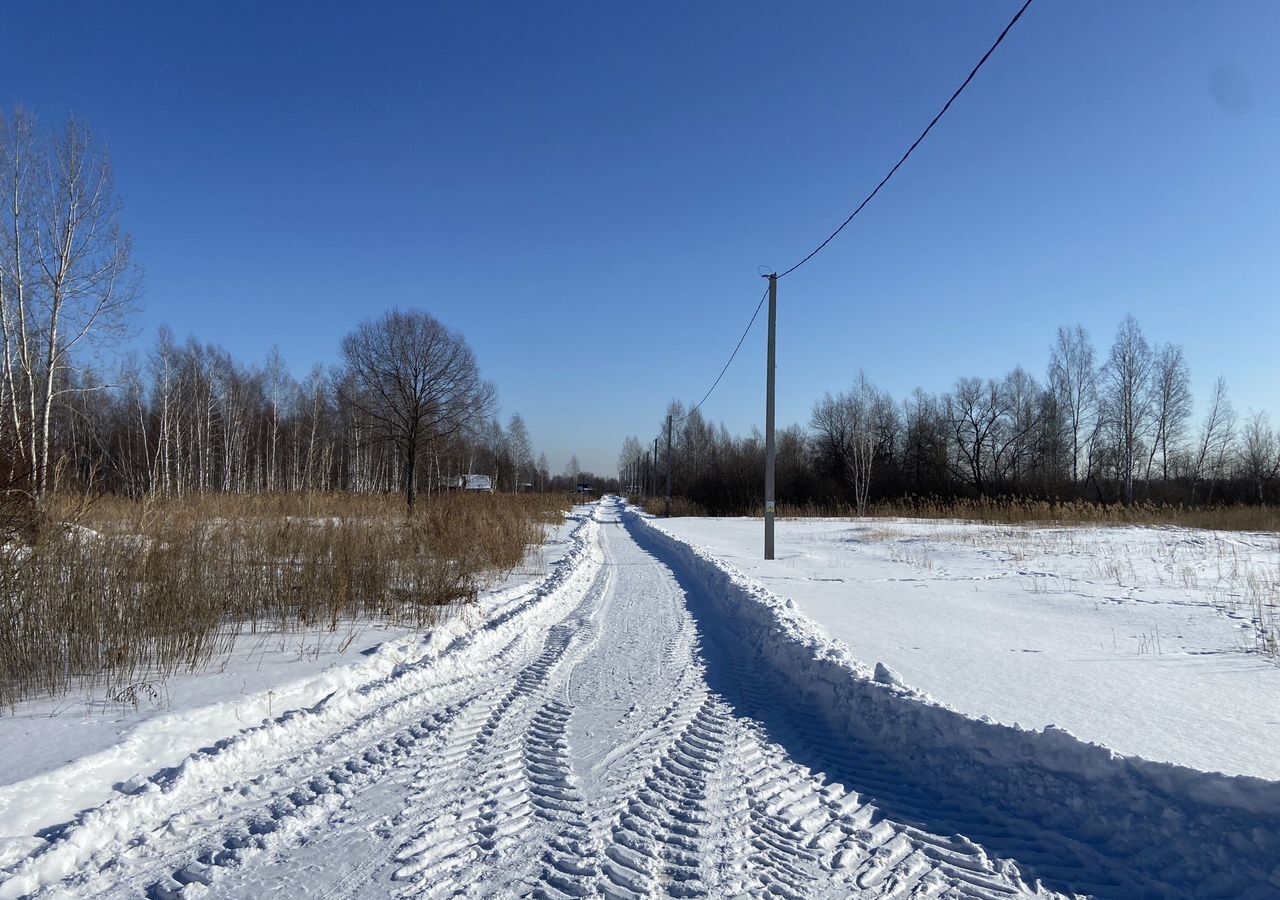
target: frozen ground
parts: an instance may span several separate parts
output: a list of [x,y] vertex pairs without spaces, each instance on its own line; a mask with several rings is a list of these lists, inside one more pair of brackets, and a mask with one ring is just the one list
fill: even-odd
[[100,691],[86,690],[55,699],[33,699],[0,714],[0,867],[39,829],[65,821],[81,810],[98,804],[117,791],[115,786],[183,761],[188,755],[228,735],[287,711],[312,705],[337,690],[350,689],[385,675],[400,664],[422,655],[424,643],[467,629],[530,595],[573,546],[570,533],[580,520],[572,519],[550,530],[546,541],[529,552],[522,564],[483,595],[478,607],[449,610],[445,615],[453,620],[435,636],[418,635],[408,629],[373,623],[345,623],[336,630],[241,634],[231,655],[207,670],[143,682],[147,689],[136,692],[137,703],[109,702]]
[[767,564],[762,557],[762,521],[744,519],[672,519],[653,524],[704,549],[775,594],[788,598],[863,661],[892,667],[906,683],[972,716],[1038,728],[1054,725],[1117,751],[1208,770],[1280,779],[1280,666],[1258,650],[1258,614],[1273,623],[1280,597],[1280,536],[1165,528],[1046,528],[911,520],[818,521],[792,520],[777,522],[776,561]]
[[546,577],[492,605],[482,620],[460,620],[410,644],[394,666],[351,679],[314,701],[227,734],[169,767],[147,771],[107,789],[106,798],[52,826],[11,838],[0,872],[0,896],[161,897],[614,896],[993,898],[1074,894],[1113,897],[1275,897],[1280,886],[1280,785],[1258,779],[1232,778],[1110,754],[1059,731],[1024,731],[963,716],[898,683],[887,669],[869,670],[783,599],[687,544],[672,539],[615,501],[605,500],[576,527],[566,552]]

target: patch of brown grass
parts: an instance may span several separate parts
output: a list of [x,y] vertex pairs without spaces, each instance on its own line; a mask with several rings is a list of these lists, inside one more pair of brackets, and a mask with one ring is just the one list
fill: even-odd
[[71,499],[58,499],[49,510],[55,525],[40,529],[30,542],[12,541],[0,549],[0,708],[32,694],[56,695],[83,684],[112,693],[141,679],[162,678],[179,669],[195,669],[225,655],[240,629],[337,628],[340,622],[372,619],[417,627],[431,626],[445,606],[474,600],[488,578],[513,570],[568,506],[564,498],[545,495],[441,495],[421,503],[412,517],[406,517],[401,498],[390,496],[316,494],[312,495],[210,495],[139,502],[104,497],[66,521],[75,508]]
[[876,516],[962,519],[992,524],[1109,525],[1169,525],[1216,530],[1261,532],[1280,531],[1280,510],[1274,507],[1239,505],[1204,507],[1143,503],[1128,505],[1095,503],[1087,501],[1056,501],[1009,497],[1001,497],[943,502],[928,498],[911,498],[875,503],[870,513]]
[[[1088,501],[1058,501],[1003,497],[946,501],[924,497],[907,497],[872,503],[867,512],[868,517],[899,518],[951,519],[991,524],[1030,525],[1168,525],[1224,531],[1280,532],[1280,507],[1247,505],[1204,507],[1142,503],[1130,505],[1093,503]],[[856,512],[850,505],[778,504],[778,518],[856,518]],[[748,514],[762,516],[762,510],[758,507]]]
[[[670,517],[702,517],[707,515],[706,509],[700,504],[685,497],[679,496],[672,496],[670,503]],[[665,497],[653,497],[647,498],[633,497],[628,500],[634,505],[643,507],[646,511],[655,516],[660,517],[664,516],[666,505]]]

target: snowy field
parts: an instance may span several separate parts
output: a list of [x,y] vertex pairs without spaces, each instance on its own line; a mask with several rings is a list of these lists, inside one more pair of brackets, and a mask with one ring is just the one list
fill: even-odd
[[[114,712],[29,707],[0,721],[8,767],[0,791],[0,897],[278,897],[282,898],[771,896],[929,900],[1078,897],[1260,900],[1280,896],[1280,782],[1116,754],[1056,728],[1006,726],[976,709],[997,697],[1046,711],[1072,694],[1068,672],[1121,651],[1122,634],[1098,649],[1097,628],[1054,657],[1048,648],[1104,609],[1178,607],[1153,582],[1106,588],[1116,599],[1092,598],[1044,615],[1012,609],[1055,602],[1025,586],[1053,571],[1043,547],[1034,567],[1002,564],[1004,548],[965,543],[937,524],[874,523],[895,533],[859,536],[857,523],[803,523],[779,544],[786,556],[764,570],[750,560],[758,523],[651,520],[608,498],[576,513],[539,560],[430,633],[364,636],[294,664],[275,650],[264,654],[246,688],[249,654],[230,659],[226,672],[170,683],[171,706]],[[1241,627],[1211,598],[1185,602],[1186,623],[1127,656],[1193,666],[1196,645],[1240,673],[1274,671],[1226,637]],[[922,602],[881,628],[873,644],[856,624],[913,591]],[[865,594],[858,617],[843,616],[861,581],[884,586],[879,600]],[[1013,689],[1039,671],[1056,677],[1051,690]],[[1078,548],[1081,565],[1110,566],[1103,548]],[[946,695],[947,679],[984,681],[967,696]],[[930,672],[944,704],[918,689]],[[948,677],[933,657],[964,658]],[[1041,671],[1024,666],[1041,655],[1057,660]],[[1088,579],[1059,562],[1055,577]],[[1126,691],[1159,680],[1134,675]],[[894,657],[880,648],[923,648]]]
[[1280,536],[1167,528],[1040,527],[985,525],[967,522],[873,519],[856,521],[790,520],[777,522],[775,562],[763,562],[761,520],[688,518],[654,521],[654,525],[706,551],[797,607],[866,664],[881,663],[898,673],[905,683],[969,715],[1034,728],[1054,726],[1117,751],[1206,770],[1280,778],[1280,659],[1260,652],[1261,628],[1274,625],[1280,596]]

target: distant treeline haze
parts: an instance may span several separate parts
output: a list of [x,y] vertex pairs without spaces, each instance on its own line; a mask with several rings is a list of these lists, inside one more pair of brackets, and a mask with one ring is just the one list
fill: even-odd
[[[1280,499],[1280,438],[1262,410],[1239,418],[1222,377],[1213,384],[1203,419],[1193,420],[1191,371],[1179,345],[1150,345],[1133,316],[1122,322],[1106,355],[1101,357],[1081,326],[1059,328],[1042,381],[1020,367],[996,378],[960,377],[949,391],[937,395],[917,388],[908,398],[896,400],[860,373],[848,389],[816,400],[807,425],[780,430],[777,440],[777,498],[783,503],[846,506],[865,511],[872,502],[914,496],[943,500],[1002,497],[1198,505],[1229,503],[1274,503]],[[762,501],[763,437],[757,432],[737,438],[673,401],[672,490],[716,514],[757,511]],[[628,437],[619,458],[620,473],[640,490],[661,493],[665,486],[666,416],[659,425],[657,465],[650,444]]]

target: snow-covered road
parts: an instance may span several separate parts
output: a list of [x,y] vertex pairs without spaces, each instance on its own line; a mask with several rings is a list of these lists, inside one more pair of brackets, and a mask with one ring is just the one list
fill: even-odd
[[[617,500],[583,511],[562,559],[539,582],[489,598],[481,622],[459,618],[416,643],[413,651],[318,700],[228,735],[172,767],[116,784],[106,800],[59,825],[0,842],[0,898],[59,897],[712,896],[955,898],[1079,895],[1110,897],[1270,897],[1280,895],[1280,785],[1118,756],[1058,731],[1028,731],[967,717],[900,684],[888,669],[872,673],[782,599],[648,524]],[[0,808],[31,810],[46,776],[0,791]]]
[[388,678],[241,732],[140,783],[123,785],[111,800],[46,833],[30,855],[0,873],[0,895],[285,897],[486,896],[787,896],[1002,897],[1032,894],[1011,861],[999,861],[949,828],[931,834],[929,822],[955,819],[866,758],[850,769],[849,756],[816,721],[795,710],[749,649],[739,645],[647,531],[617,504],[605,503],[576,532],[578,545],[543,589],[433,656],[409,664]]

